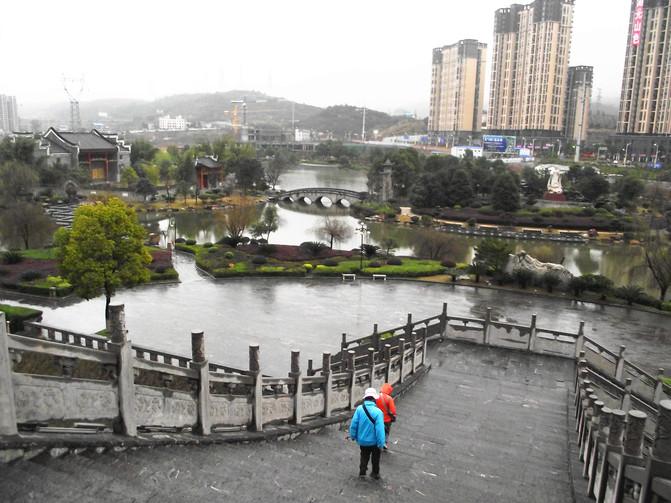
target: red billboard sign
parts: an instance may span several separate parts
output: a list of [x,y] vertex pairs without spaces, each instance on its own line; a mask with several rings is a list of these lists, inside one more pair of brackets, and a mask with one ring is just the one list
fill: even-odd
[[635,9],[633,26],[632,35],[632,45],[635,46],[639,45],[640,41],[641,31],[643,20],[643,14],[644,0],[637,0]]

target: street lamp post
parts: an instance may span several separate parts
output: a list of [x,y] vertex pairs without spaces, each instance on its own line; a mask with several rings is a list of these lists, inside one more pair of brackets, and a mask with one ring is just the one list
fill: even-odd
[[654,145],[655,149],[655,156],[654,161],[655,165],[657,164],[658,160],[658,155],[659,145],[655,143]]
[[625,167],[627,165],[628,153],[629,145],[630,147],[631,143],[627,143],[626,146],[625,150],[624,163]]
[[363,268],[363,255],[364,235],[369,233],[368,229],[364,221],[358,221],[358,226],[355,230],[356,233],[361,235],[360,258],[360,272]]

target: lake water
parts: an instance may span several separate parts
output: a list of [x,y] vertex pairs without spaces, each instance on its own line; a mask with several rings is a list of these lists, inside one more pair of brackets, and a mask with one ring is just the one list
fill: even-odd
[[[118,292],[112,303],[125,305],[128,337],[136,344],[182,355],[191,355],[191,330],[204,330],[207,356],[213,362],[244,368],[248,367],[248,346],[255,343],[260,345],[262,372],[274,375],[285,375],[290,369],[291,350],[301,351],[301,367],[306,370],[308,358],[320,366],[322,352],[338,353],[342,333],[347,333],[350,339],[369,335],[377,322],[381,331],[404,325],[409,312],[417,320],[439,314],[447,301],[449,314],[484,318],[488,306],[493,308],[493,317],[512,323],[529,324],[533,313],[537,314],[539,327],[576,332],[581,320],[586,321],[585,334],[615,351],[622,345],[627,345],[627,358],[654,374],[659,367],[671,368],[671,334],[667,329],[668,317],[619,307],[603,306],[554,298],[448,284],[398,280],[374,281],[366,278],[347,283],[339,279],[309,279],[249,278],[241,280],[215,280],[197,270],[190,254],[174,253],[174,260],[181,279],[181,283],[145,286]],[[46,300],[40,304],[25,299],[21,305],[42,309],[44,323],[85,333],[94,333],[104,328],[104,297],[61,307],[51,307]],[[19,304],[14,300],[3,300],[3,304]]]
[[[642,287],[653,296],[660,294],[645,266],[642,247],[616,244],[583,244],[522,240],[509,240],[510,246],[517,252],[523,250],[535,257],[545,257],[545,261],[560,263],[574,275],[600,274],[612,279],[617,286],[635,284]],[[349,210],[335,207],[324,208],[314,204],[306,206],[295,203],[282,203],[278,205],[279,229],[270,235],[270,243],[297,245],[303,242],[320,240],[315,230],[323,223],[324,217],[343,220],[352,230],[357,227],[358,219],[351,216]],[[177,227],[169,229],[168,214],[140,214],[139,218],[148,231],[195,240],[200,243],[215,242],[225,236],[225,231],[218,225],[213,212],[181,212],[173,215]],[[280,186],[286,190],[307,187],[333,187],[359,191],[366,191],[366,171],[328,166],[301,165],[290,168],[280,179]],[[392,238],[399,244],[394,254],[400,256],[410,256],[416,253],[415,246],[418,228],[414,226],[408,227],[371,222],[366,222],[370,233],[365,236],[364,242],[381,246],[385,238]],[[483,238],[450,234],[452,259],[459,263],[471,263],[475,248]],[[362,236],[353,233],[350,237],[342,242],[333,244],[335,248],[347,250],[359,249]],[[264,206],[258,206],[259,217]]]

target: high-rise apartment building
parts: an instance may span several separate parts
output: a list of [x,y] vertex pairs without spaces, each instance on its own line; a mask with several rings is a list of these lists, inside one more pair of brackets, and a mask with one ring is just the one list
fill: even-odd
[[565,129],[564,117],[566,106],[568,68],[573,16],[574,0],[537,0],[527,5],[516,4],[496,10],[487,124],[489,130],[503,134],[531,137],[563,137]]
[[14,96],[0,95],[0,134],[9,134],[13,132],[18,131],[19,127],[18,109],[16,99]]
[[586,139],[592,88],[593,76],[593,67],[589,66],[577,66],[568,68],[567,92],[565,103],[564,121],[565,123],[565,139],[573,141],[583,141]]
[[658,135],[671,135],[671,12],[669,0],[631,0],[631,12],[621,92],[620,108],[618,120],[617,132],[627,134]]
[[476,40],[468,39],[433,50],[431,90],[428,130],[441,136],[454,132],[458,137],[460,132],[467,134],[482,130],[482,115],[484,107],[485,75],[487,45]]

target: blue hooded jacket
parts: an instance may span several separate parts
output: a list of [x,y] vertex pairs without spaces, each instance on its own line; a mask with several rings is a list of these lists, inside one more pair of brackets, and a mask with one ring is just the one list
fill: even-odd
[[[356,440],[360,446],[372,446],[376,445],[381,449],[385,444],[384,418],[383,413],[376,405],[374,400],[364,400],[356,409],[350,424],[350,436],[352,440]],[[363,409],[365,406],[368,412],[375,422],[375,426],[370,420]]]

